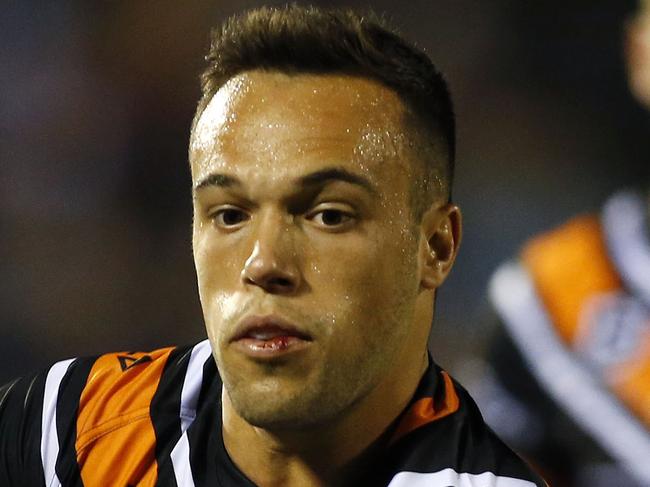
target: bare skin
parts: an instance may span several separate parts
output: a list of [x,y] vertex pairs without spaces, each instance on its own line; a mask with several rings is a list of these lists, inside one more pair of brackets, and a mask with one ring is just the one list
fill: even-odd
[[626,30],[626,35],[625,56],[627,61],[628,75],[628,82],[632,93],[636,98],[646,109],[650,109],[650,1],[644,0],[640,2],[639,9],[634,17],[628,24]]
[[[408,403],[427,366],[426,348],[436,288],[442,284],[453,264],[461,237],[460,209],[438,198],[420,221],[414,221],[409,206],[409,191],[413,183],[416,152],[404,123],[406,108],[395,92],[371,80],[340,75],[290,75],[252,70],[233,78],[215,95],[196,125],[190,147],[194,196],[193,246],[201,301],[208,334],[223,383],[223,440],[233,461],[257,486],[318,486],[345,483],[349,466],[369,451]],[[291,325],[301,338],[292,338],[279,349],[255,347],[237,336],[247,322],[260,318]]]

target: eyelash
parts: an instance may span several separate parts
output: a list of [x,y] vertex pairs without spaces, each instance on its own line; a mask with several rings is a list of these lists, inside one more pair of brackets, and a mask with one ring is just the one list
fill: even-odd
[[[317,211],[311,213],[307,218],[312,221],[315,220],[317,215],[321,215],[321,220],[323,226],[329,229],[340,229],[346,226],[347,223],[353,221],[355,217],[351,212],[347,211],[337,208],[324,208]],[[335,224],[329,225],[326,224],[323,217],[327,212],[335,213],[338,217],[342,219],[343,221]]]
[[[329,230],[342,230],[357,218],[353,212],[338,208],[326,207],[307,214],[305,218],[309,221],[316,221],[319,214],[321,223],[316,222],[316,224]],[[244,223],[250,219],[250,215],[243,209],[233,206],[226,206],[220,208],[207,216],[216,225],[221,228],[227,230],[233,230],[237,229]],[[335,213],[337,218],[343,220],[338,223],[328,225],[323,217],[327,212]],[[235,212],[242,218],[235,222],[229,224],[223,219],[227,212]]]
[[[250,215],[240,208],[232,206],[225,206],[227,207],[222,207],[209,215],[210,220],[214,222],[217,225],[222,228],[233,229],[238,228],[237,224],[238,225],[250,219]],[[221,223],[217,220],[228,212],[236,212],[240,215],[244,215],[246,217],[235,223],[230,225],[225,222]]]

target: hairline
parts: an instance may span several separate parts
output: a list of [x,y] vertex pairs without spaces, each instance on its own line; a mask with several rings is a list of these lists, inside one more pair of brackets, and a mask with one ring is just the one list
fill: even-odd
[[[247,73],[257,72],[278,73],[290,76],[312,75],[317,76],[333,76],[337,75],[353,77],[372,81],[379,84],[396,95],[404,107],[404,113],[401,123],[417,147],[410,147],[408,150],[413,160],[408,162],[413,165],[414,173],[409,200],[409,207],[418,220],[426,209],[422,207],[442,198],[451,201],[451,183],[448,171],[451,156],[449,144],[440,128],[434,127],[419,116],[412,106],[412,102],[396,88],[379,77],[360,70],[342,69],[313,70],[296,68],[286,69],[279,67],[261,67],[239,70],[221,81],[216,88],[202,95],[199,101],[190,129],[190,147],[197,126],[206,109],[219,91],[232,80]],[[442,167],[442,183],[436,188],[429,188],[422,191],[415,179],[422,176],[428,177],[435,172],[439,172]],[[433,151],[446,160],[437,162],[427,162],[425,155],[421,154],[427,144],[434,146]],[[439,193],[423,203],[422,200],[432,191]]]

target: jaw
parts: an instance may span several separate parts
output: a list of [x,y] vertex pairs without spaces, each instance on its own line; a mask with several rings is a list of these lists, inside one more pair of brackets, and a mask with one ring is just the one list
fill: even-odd
[[[409,403],[427,366],[426,348],[422,346],[418,354],[404,346],[396,357],[387,374],[376,384],[359,394],[356,400],[349,404],[335,416],[310,424],[304,423],[298,428],[293,424],[256,425],[242,417],[233,403],[230,393],[224,386],[223,399],[224,442],[231,457],[244,472],[260,472],[260,478],[252,477],[254,481],[263,482],[265,471],[273,479],[278,472],[285,472],[294,466],[298,469],[306,469],[315,475],[314,485],[320,485],[324,479],[341,479],[354,459],[362,460],[372,453],[372,448]],[[321,405],[316,401],[304,410],[312,412]],[[424,337],[418,336],[420,344],[426,344],[426,332]],[[427,332],[429,327],[420,327]],[[294,408],[295,402],[288,405]],[[386,401],[387,396],[393,400]]]

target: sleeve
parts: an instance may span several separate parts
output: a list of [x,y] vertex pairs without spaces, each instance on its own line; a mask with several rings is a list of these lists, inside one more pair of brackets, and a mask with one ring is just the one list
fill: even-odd
[[0,485],[10,487],[14,486],[29,487],[41,487],[45,486],[44,474],[41,460],[41,427],[45,381],[45,374],[38,374],[33,376],[15,380],[5,385],[0,388]]

